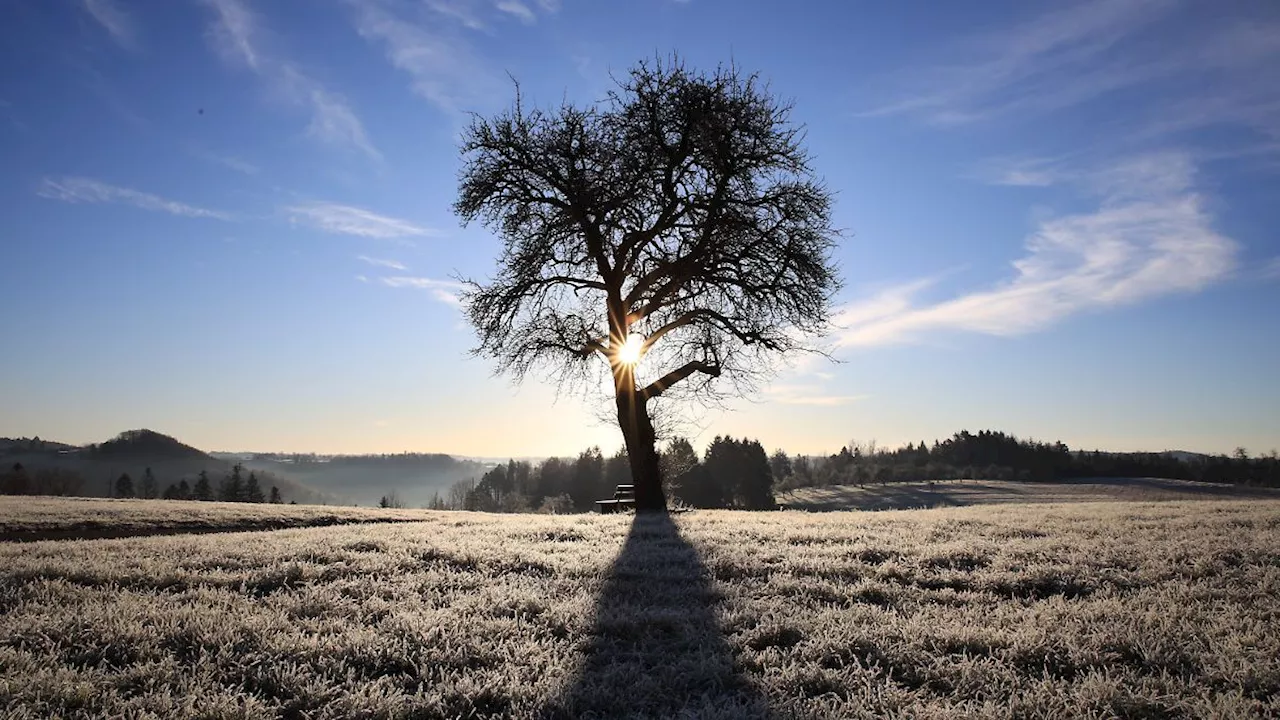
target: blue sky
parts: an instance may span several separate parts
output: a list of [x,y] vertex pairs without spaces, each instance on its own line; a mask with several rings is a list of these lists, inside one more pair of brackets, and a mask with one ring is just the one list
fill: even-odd
[[730,61],[763,74],[806,126],[816,168],[838,194],[835,222],[850,233],[837,254],[846,283],[831,344],[841,364],[801,362],[754,398],[690,417],[699,445],[718,433],[749,435],[794,452],[831,452],[852,439],[892,445],[988,427],[1087,448],[1264,452],[1280,443],[1280,5],[1268,2],[1105,0],[1082,2],[904,3],[521,0],[13,0],[0,4],[0,307],[0,434],[96,442],[124,429],[149,426],[203,448],[359,452],[414,450],[493,456],[571,453],[589,444],[620,446],[618,430],[598,420],[598,407],[533,381],[517,388],[465,353],[474,341],[456,306],[454,275],[483,277],[492,270],[498,242],[480,227],[461,228],[451,212],[459,164],[456,139],[469,111],[490,113],[510,103],[513,75],[533,103],[592,102],[636,60],[677,51],[694,67]]

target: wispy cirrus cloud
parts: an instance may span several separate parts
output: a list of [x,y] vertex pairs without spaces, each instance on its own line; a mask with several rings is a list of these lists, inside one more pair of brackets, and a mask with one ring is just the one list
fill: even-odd
[[1270,280],[1280,280],[1280,257],[1275,257],[1263,264],[1260,274],[1262,278]]
[[291,104],[307,108],[310,114],[307,135],[325,144],[357,150],[380,164],[385,159],[369,138],[362,122],[343,96],[330,90],[321,83],[286,60],[274,57],[262,49],[262,29],[257,17],[242,0],[202,0],[214,12],[215,18],[209,32],[210,42],[221,57],[230,65],[247,69],[267,81],[275,92]]
[[189,152],[199,158],[249,176],[253,176],[259,174],[261,170],[257,165],[237,157],[216,153],[195,148],[191,148]]
[[291,222],[306,225],[325,232],[379,239],[398,239],[420,236],[439,236],[439,231],[421,226],[406,220],[378,214],[363,208],[328,202],[311,202],[288,207],[283,210]]
[[107,32],[116,44],[127,50],[137,50],[137,32],[135,24],[130,16],[118,7],[115,0],[83,0],[83,7]]
[[210,27],[209,36],[216,50],[231,64],[241,64],[256,72],[260,69],[258,53],[255,38],[259,31],[255,17],[245,5],[237,0],[204,0],[205,4],[211,8],[217,16],[217,21]]
[[40,197],[72,203],[117,203],[130,205],[143,209],[194,218],[207,218],[229,221],[235,219],[228,213],[204,208],[168,199],[152,194],[124,187],[112,185],[84,177],[44,178],[36,192]]
[[1229,277],[1236,267],[1237,243],[1213,230],[1213,219],[1193,185],[1195,169],[1188,154],[1170,152],[1137,157],[1088,174],[1088,183],[1102,199],[1097,211],[1045,220],[1026,240],[1026,255],[1013,262],[1014,277],[993,287],[934,302],[922,302],[920,296],[937,283],[930,277],[895,286],[842,308],[835,323],[843,329],[835,336],[837,346],[872,346],[917,341],[939,332],[964,331],[1008,337],[1038,331],[1074,314],[1133,304],[1171,294],[1195,292]]
[[375,267],[382,267],[394,270],[403,271],[407,269],[405,265],[397,260],[372,258],[361,254],[357,259]]
[[397,15],[378,3],[370,1],[356,4],[357,12],[356,30],[365,40],[381,45],[390,64],[409,75],[413,92],[448,112],[458,112],[495,92],[498,86],[496,76],[465,40],[456,35],[436,29],[441,23],[414,22]]
[[289,68],[287,75],[291,85],[305,100],[311,108],[311,120],[307,128],[308,135],[324,143],[341,147],[352,147],[362,152],[370,158],[380,163],[384,160],[383,156],[368,137],[361,121],[342,96],[335,94],[296,70]]
[[[902,71],[892,78],[896,87],[906,88],[902,95],[865,113],[869,115],[915,114],[940,124],[965,123],[1015,110],[1031,108],[1050,109],[1080,102],[1144,80],[1154,69],[1141,64],[1113,68],[1113,57],[1122,41],[1158,21],[1175,6],[1173,0],[1094,0],[1056,8],[1015,26],[981,36],[967,38],[949,48],[953,58],[933,66]],[[1094,72],[1098,64],[1105,66],[1109,72]]]
[[464,288],[463,284],[456,281],[435,279],[423,277],[404,276],[380,277],[380,282],[386,286],[396,288],[411,288],[427,290],[438,300],[447,304],[457,306],[462,303],[459,295]]
[[518,0],[503,0],[496,4],[497,9],[514,17],[527,24],[533,24],[537,18],[533,10],[523,3]]
[[973,174],[974,178],[986,184],[1019,187],[1047,187],[1058,183],[1066,179],[1059,159],[1032,157],[1022,158],[1014,157],[991,158],[981,163]]
[[913,116],[938,125],[968,124],[1016,114],[1044,113],[1080,105],[1125,92],[1115,111],[1125,113],[1126,126],[1134,127],[1133,117],[1145,118],[1134,131],[1135,139],[1227,124],[1248,127],[1275,139],[1280,137],[1280,88],[1268,70],[1280,62],[1280,23],[1272,16],[1249,16],[1243,5],[1203,19],[1189,16],[1187,4],[1171,0],[1091,0],[1081,3],[1052,5],[1052,10],[1010,27],[955,42],[941,50],[943,60],[930,65],[907,68],[882,79],[890,89],[887,100],[860,114],[864,116]]
[[783,384],[770,387],[764,394],[768,401],[775,402],[779,404],[824,407],[833,407],[847,405],[867,399],[868,395],[833,395],[824,390],[822,386],[814,384]]
[[524,0],[428,0],[416,9],[395,8],[378,0],[347,0],[356,12],[355,27],[359,35],[369,42],[381,45],[389,63],[410,76],[412,91],[447,112],[456,113],[488,101],[497,94],[502,86],[501,73],[487,63],[473,48],[465,32],[496,32],[491,25],[493,19],[515,19],[526,25],[535,23],[540,16],[556,13],[560,6],[559,0],[540,0],[533,4]]

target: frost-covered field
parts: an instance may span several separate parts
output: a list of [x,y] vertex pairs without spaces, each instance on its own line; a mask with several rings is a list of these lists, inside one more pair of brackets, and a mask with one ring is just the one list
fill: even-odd
[[1040,503],[1194,500],[1199,499],[1249,499],[1280,500],[1280,489],[1251,487],[1157,478],[1096,478],[1049,482],[1022,482],[994,480],[955,480],[928,482],[828,486],[797,489],[779,496],[779,502],[793,508],[811,510],[864,510],[909,509],[1013,503]]
[[746,513],[711,511],[654,517],[434,514],[417,523],[0,546],[0,716],[243,717],[743,717],[1251,717],[1280,715],[1280,503],[1252,501],[1039,505],[875,513]]
[[328,506],[124,499],[0,496],[0,540],[23,540],[115,537],[186,532],[269,529],[369,522],[414,521],[429,516],[426,511]]

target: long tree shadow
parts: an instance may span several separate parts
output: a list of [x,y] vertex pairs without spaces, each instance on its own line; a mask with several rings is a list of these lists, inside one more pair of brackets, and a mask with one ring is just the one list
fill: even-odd
[[551,717],[637,717],[760,718],[770,716],[764,698],[737,666],[731,649],[720,629],[714,609],[717,597],[708,574],[696,550],[681,535],[668,513],[638,513],[598,600],[595,617],[581,669],[571,685],[549,709]]

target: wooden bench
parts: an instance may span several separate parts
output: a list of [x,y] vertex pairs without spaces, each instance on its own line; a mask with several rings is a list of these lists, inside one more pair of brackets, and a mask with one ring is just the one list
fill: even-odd
[[599,500],[596,503],[599,513],[604,514],[620,512],[628,508],[635,509],[635,498],[634,485],[628,484],[616,485],[614,496],[612,499]]

